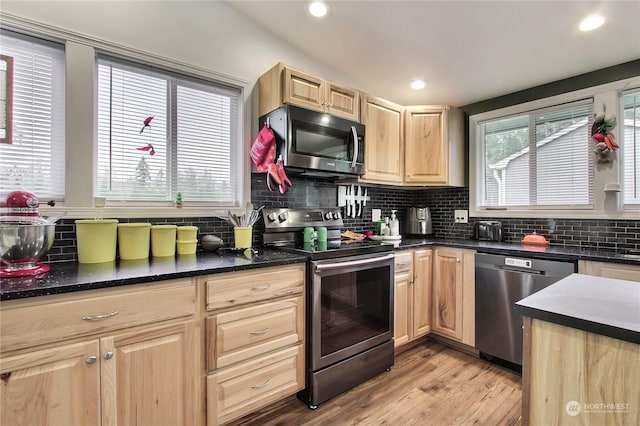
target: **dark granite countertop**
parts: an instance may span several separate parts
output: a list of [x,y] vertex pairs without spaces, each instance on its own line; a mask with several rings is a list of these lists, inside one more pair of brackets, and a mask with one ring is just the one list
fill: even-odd
[[[144,259],[140,261],[123,261],[103,264],[79,264],[75,262],[50,263],[51,271],[39,278],[26,277],[22,278],[0,279],[0,301],[101,288],[224,272],[302,262],[307,258],[303,256],[278,250],[262,249],[249,255],[230,249],[223,248],[213,253],[199,253],[194,256]],[[632,264],[640,265],[640,258],[609,251],[601,251],[581,249],[571,249],[548,247],[544,249],[525,247],[520,244],[469,240],[458,240],[435,238],[403,238],[396,250],[410,249],[433,246],[445,246],[471,249],[479,252],[523,256],[546,259],[575,261],[579,259]]]
[[636,282],[578,274],[573,274],[527,297],[516,303],[516,312],[522,315],[634,343],[640,344],[640,285]]
[[0,301],[94,289],[188,277],[201,275],[304,262],[306,257],[296,254],[273,250],[241,251],[220,249],[216,252],[187,256],[181,256],[91,264],[80,264],[76,262],[63,262],[50,264],[51,270],[40,278],[26,277],[0,279]]

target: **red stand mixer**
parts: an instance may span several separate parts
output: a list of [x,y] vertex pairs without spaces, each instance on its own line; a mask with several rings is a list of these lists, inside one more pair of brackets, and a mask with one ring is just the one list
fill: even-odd
[[[55,236],[55,223],[40,217],[39,208],[40,203],[34,194],[24,191],[14,191],[10,192],[0,192],[0,278],[41,275],[49,271],[49,266],[40,262],[41,258],[48,252],[53,244]],[[55,205],[54,200],[46,203],[51,206]]]

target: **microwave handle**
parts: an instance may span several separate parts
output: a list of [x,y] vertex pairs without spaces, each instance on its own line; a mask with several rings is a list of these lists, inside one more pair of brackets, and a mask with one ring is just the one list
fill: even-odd
[[359,151],[358,134],[355,126],[351,126],[351,131],[353,136],[354,144],[354,154],[351,166],[353,168],[357,167],[356,166]]

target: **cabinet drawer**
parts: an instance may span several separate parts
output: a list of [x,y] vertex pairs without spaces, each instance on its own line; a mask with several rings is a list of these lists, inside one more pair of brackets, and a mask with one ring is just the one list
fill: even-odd
[[206,286],[207,310],[211,310],[231,307],[243,304],[265,300],[275,297],[298,294],[302,292],[304,284],[305,263],[293,265],[263,268],[246,271],[211,275],[205,278]]
[[404,252],[402,253],[396,253],[395,258],[395,263],[394,267],[395,269],[395,273],[408,272],[412,272],[413,260],[413,252]]
[[304,334],[304,307],[303,296],[297,297],[222,313],[207,319],[207,360],[209,372],[271,351],[302,342]]
[[191,315],[195,313],[195,284],[189,279],[183,279],[150,284],[136,285],[110,289],[93,290],[62,295],[48,296],[32,300],[19,300],[14,303],[4,303],[0,312],[0,330],[3,352],[76,337]]
[[208,425],[212,426],[230,421],[295,393],[304,388],[304,345],[298,345],[272,354],[249,361],[237,365],[217,372],[207,377],[207,401]]

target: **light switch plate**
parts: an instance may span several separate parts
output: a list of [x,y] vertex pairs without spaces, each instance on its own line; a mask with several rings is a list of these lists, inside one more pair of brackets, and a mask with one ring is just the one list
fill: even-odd
[[377,222],[380,220],[381,216],[381,209],[372,209],[372,220],[373,222]]
[[454,222],[457,223],[468,223],[468,211],[466,210],[455,210],[454,213]]

